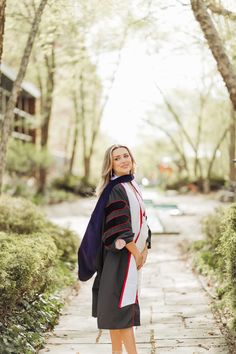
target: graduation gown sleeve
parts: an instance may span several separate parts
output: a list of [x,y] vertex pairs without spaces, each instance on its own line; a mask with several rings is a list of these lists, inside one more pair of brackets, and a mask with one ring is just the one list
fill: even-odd
[[131,221],[130,208],[128,198],[126,193],[122,185],[117,185],[112,190],[107,204],[105,208],[105,215],[103,232],[102,237],[102,241],[106,250],[116,252],[122,249],[127,244],[133,240],[134,236],[132,229]]

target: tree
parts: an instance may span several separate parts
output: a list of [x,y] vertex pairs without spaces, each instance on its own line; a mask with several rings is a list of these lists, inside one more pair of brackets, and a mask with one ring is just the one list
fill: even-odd
[[[45,88],[43,91],[42,82],[40,86],[41,88],[41,106],[40,104],[42,121],[41,126],[41,137],[40,144],[42,149],[47,149],[49,133],[49,128],[51,116],[52,109],[53,97],[55,77],[55,66],[56,68],[55,59],[55,47],[54,43],[52,43],[49,54],[45,54],[45,65],[47,73]],[[47,174],[47,170],[45,167],[41,167],[39,171],[39,187],[38,191],[41,193],[45,193],[46,182]]]
[[232,64],[225,50],[222,42],[215,26],[208,12],[206,5],[203,0],[191,0],[191,4],[194,15],[199,24],[214,58],[216,59],[218,69],[223,79],[227,89],[235,111],[236,111],[236,73]]
[[79,129],[80,121],[80,116],[78,107],[78,103],[75,90],[73,90],[72,97],[73,95],[72,99],[74,104],[74,130],[72,146],[72,150],[70,159],[69,164],[69,174],[72,174],[75,158],[76,153],[78,144]]
[[[55,84],[55,75],[56,67],[55,48],[57,41],[57,25],[55,18],[51,12],[48,12],[46,20],[41,23],[41,27],[38,34],[38,40],[33,52],[33,62],[34,62],[36,71],[35,76],[37,84],[40,90],[40,116],[41,120],[40,127],[40,142],[41,150],[48,150],[49,130],[52,111],[53,99],[53,95]],[[39,170],[38,188],[38,192],[43,194],[45,193],[47,177],[47,166],[41,166]],[[50,27],[48,24],[50,20]]]
[[176,151],[179,156],[179,159],[175,159],[174,161],[180,173],[179,174],[181,178],[182,171],[183,173],[185,170],[185,177],[190,178],[190,173],[188,165],[187,159],[183,150],[176,139],[170,131],[162,125],[160,124],[158,124],[149,120],[147,120],[147,122],[151,127],[156,128],[163,132],[169,139],[172,145],[173,145],[174,151]]
[[[195,166],[196,178],[197,176],[197,166],[199,166],[200,174],[200,178],[202,178],[202,169],[201,165],[197,156],[198,151],[197,146],[198,148],[199,140],[196,147],[195,144],[186,129],[179,114],[177,112],[173,106],[164,94],[162,90],[156,85],[157,88],[161,94],[164,100],[164,102],[167,108],[174,120],[178,126],[181,133],[193,150],[195,154]],[[181,156],[183,160],[186,171],[188,171],[187,164],[187,160],[185,156],[184,157],[184,153],[182,150]],[[201,121],[199,120],[200,123],[198,125],[198,130],[202,130],[199,126],[200,125],[201,127]],[[200,141],[199,131],[198,133],[198,138]],[[200,118],[201,120],[201,116],[200,114]],[[173,138],[172,141],[173,143]],[[180,152],[180,147],[179,150]]]
[[191,0],[192,9],[195,17],[197,21],[198,21],[206,39],[213,56],[216,60],[218,69],[224,81],[230,97],[232,103],[233,109],[231,121],[229,129],[230,133],[230,141],[229,154],[230,158],[229,177],[231,181],[234,181],[236,176],[236,169],[232,162],[235,152],[235,138],[236,124],[235,120],[236,108],[236,72],[233,63],[229,58],[225,50],[222,42],[217,30],[207,10],[207,7],[214,13],[228,18],[234,22],[236,19],[236,14],[231,11],[225,9],[222,5],[213,3],[211,1],[206,4],[201,0]]
[[232,108],[231,113],[231,118],[229,130],[230,139],[229,146],[229,177],[230,181],[235,181],[236,179],[236,168],[235,164],[232,163],[235,158],[236,148],[236,113]]
[[[2,60],[3,44],[4,33],[5,21],[5,16],[6,0],[0,0],[0,67],[1,65]],[[0,105],[2,105],[2,92],[0,88]],[[0,70],[0,87],[1,85],[1,72]],[[1,121],[0,123],[0,128],[1,126]]]
[[0,64],[1,66],[1,61],[3,49],[3,41],[4,33],[5,17],[5,12],[6,4],[6,0],[0,0]]
[[[230,120],[229,119],[230,110],[228,104],[215,98],[216,92],[211,96],[211,89],[214,83],[212,80],[199,91],[199,95],[196,94],[196,89],[188,94],[184,91],[173,92],[168,95],[156,86],[163,99],[164,105],[156,106],[154,111],[149,117],[147,121],[150,126],[159,130],[164,133],[169,140],[172,147],[172,152],[167,153],[172,156],[172,162],[176,165],[179,172],[179,177],[197,180],[200,184],[205,192],[209,192],[210,182],[215,173],[213,169],[219,151],[223,152],[227,142],[226,139],[229,129]],[[176,97],[175,102],[168,97]],[[214,116],[214,121],[208,118]],[[160,118],[157,123],[157,116]]]
[[14,110],[21,87],[22,82],[24,78],[29,61],[30,56],[34,42],[39,26],[44,9],[47,3],[47,0],[41,0],[38,7],[33,20],[31,28],[21,61],[18,73],[15,81],[14,82],[10,96],[7,105],[3,123],[1,129],[0,154],[0,190],[2,190],[3,176],[5,168],[6,160],[6,156],[8,140],[11,135],[14,119]]
[[[95,144],[100,130],[100,126],[104,111],[109,99],[121,58],[121,53],[124,46],[127,35],[128,23],[122,31],[117,32],[117,28],[107,32],[107,28],[102,30],[99,36],[92,38],[90,34],[94,25],[97,26],[99,21],[92,23],[92,18],[95,13],[90,13],[86,5],[81,14],[84,18],[79,21],[72,18],[70,29],[73,34],[73,38],[69,43],[66,39],[66,44],[64,50],[69,54],[68,63],[62,63],[67,69],[66,77],[67,81],[71,87],[70,95],[73,105],[73,110],[74,122],[72,138],[72,147],[70,157],[69,170],[70,174],[73,170],[75,158],[78,148],[81,148],[80,152],[83,168],[82,177],[84,182],[88,184],[91,173],[91,162],[94,151]],[[104,52],[112,53],[115,58],[111,70],[106,79],[102,82],[99,72],[99,68],[101,57]],[[116,37],[116,44],[112,42],[113,37]]]
[[[83,153],[84,171],[84,179],[85,183],[89,183],[91,164],[91,159],[93,155],[95,143],[98,135],[101,122],[104,111],[109,99],[113,84],[114,84],[116,73],[118,69],[120,63],[121,57],[121,52],[124,45],[127,33],[125,31],[120,43],[118,50],[117,59],[115,64],[113,70],[112,74],[109,80],[108,87],[104,96],[102,98],[102,89],[101,84],[99,79],[95,77],[91,79],[90,85],[92,84],[90,93],[92,97],[92,109],[91,113],[87,112],[90,116],[90,120],[86,119],[85,94],[85,81],[88,81],[85,77],[83,72],[81,72],[80,81],[81,112],[82,134]],[[96,67],[94,67],[94,70],[90,70],[90,72],[94,72],[96,76]]]

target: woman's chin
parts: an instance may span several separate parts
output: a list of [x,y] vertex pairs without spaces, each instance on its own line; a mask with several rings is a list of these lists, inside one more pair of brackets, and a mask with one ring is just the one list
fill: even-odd
[[121,176],[130,174],[130,169],[128,170],[124,170],[120,171],[117,173],[116,174],[117,176]]

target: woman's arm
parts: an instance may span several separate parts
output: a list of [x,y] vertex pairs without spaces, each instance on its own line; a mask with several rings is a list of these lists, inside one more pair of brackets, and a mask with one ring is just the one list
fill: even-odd
[[138,249],[134,241],[130,241],[132,242],[127,243],[125,247],[127,248],[130,253],[134,256],[136,263],[138,271],[142,266],[143,264],[143,257],[139,250]]
[[143,257],[142,263],[142,267],[146,262],[146,261],[148,254],[148,247],[146,244],[145,247],[141,253]]
[[105,217],[103,230],[102,235],[102,240],[106,249],[114,252],[118,252],[124,248],[127,244],[133,241],[134,235],[132,228],[131,221],[130,209],[129,204],[128,197],[123,187],[117,184],[112,190],[110,194],[108,202],[105,208]]

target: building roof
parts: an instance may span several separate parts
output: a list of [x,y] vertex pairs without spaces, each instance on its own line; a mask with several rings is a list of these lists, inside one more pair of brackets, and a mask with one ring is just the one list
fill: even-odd
[[[40,97],[40,92],[38,88],[33,84],[29,82],[23,81],[22,85],[21,86],[23,90],[26,93],[36,98]],[[14,81],[15,81],[17,75],[13,69],[2,63],[0,66],[0,70],[2,73],[4,75],[13,82]]]

